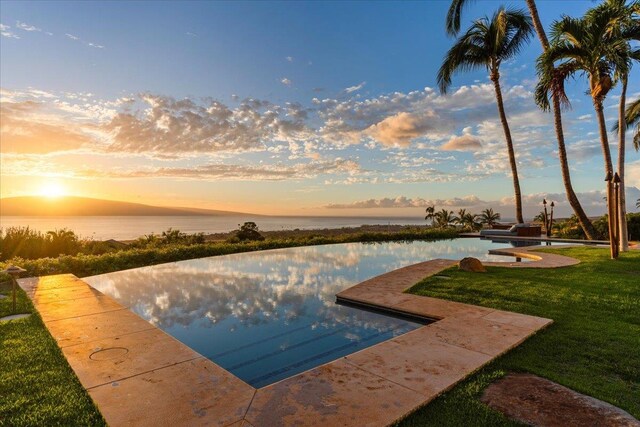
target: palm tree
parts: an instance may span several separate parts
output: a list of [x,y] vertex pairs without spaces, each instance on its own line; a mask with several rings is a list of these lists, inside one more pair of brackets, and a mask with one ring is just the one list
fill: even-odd
[[443,208],[442,210],[434,214],[435,221],[437,226],[441,228],[447,228],[450,224],[454,222],[454,218],[453,211],[449,211]]
[[[581,227],[588,239],[594,239],[598,236],[596,231],[581,205],[572,185],[563,130],[560,97],[555,92],[551,92],[554,118],[554,125],[558,146],[558,153],[564,186],[568,200],[577,217]],[[446,23],[446,30],[449,35],[456,35],[460,28],[461,13],[463,8],[474,0],[452,0],[447,16]],[[534,0],[526,0],[527,5],[537,34],[543,50],[546,51],[549,47],[549,43],[544,28],[541,23],[536,4]]]
[[[633,60],[640,60],[640,50],[632,49],[629,42],[640,38],[640,25],[635,18],[640,12],[640,2],[627,6],[625,0],[606,0],[605,2],[587,12],[587,18],[591,20],[599,20],[603,15],[608,21],[608,28],[604,35],[603,43],[619,46],[620,51],[615,54],[620,56],[621,60],[616,68],[614,75],[616,79],[621,82],[622,88],[619,103],[619,112],[618,123],[623,125],[618,127],[619,144],[618,149],[618,174],[620,178],[619,189],[619,199],[613,202],[618,204],[620,231],[620,249],[628,252],[628,244],[626,214],[626,202],[624,181],[625,173],[626,130],[625,121],[625,109],[628,78]],[[622,42],[617,45],[617,41]]]
[[430,221],[431,221],[431,225],[433,225],[434,219],[435,210],[435,206],[431,205],[433,206],[428,206],[426,209],[426,213],[425,220]]
[[466,33],[460,37],[448,52],[440,69],[437,78],[441,92],[445,93],[450,86],[453,74],[460,70],[465,71],[483,67],[488,70],[495,89],[498,109],[506,140],[513,181],[516,205],[516,216],[519,223],[523,222],[521,194],[513,143],[504,107],[500,83],[500,76],[499,69],[502,62],[514,58],[528,40],[532,32],[531,18],[527,16],[524,11],[512,9],[499,8],[497,12],[490,18],[486,17],[475,21]]
[[480,225],[477,221],[477,215],[470,213],[468,213],[463,216],[462,223],[463,227],[467,228],[473,231],[477,230],[477,229],[481,228],[481,223]]
[[455,216],[454,219],[454,223],[458,224],[459,225],[463,225],[463,223],[464,219],[467,214],[466,209],[460,209],[458,212],[458,216]]
[[[633,144],[636,151],[640,151],[640,98],[630,104],[626,109],[625,114],[625,128],[635,125]],[[613,126],[613,130],[617,131],[619,127],[617,123]]]
[[480,215],[480,222],[487,225],[491,227],[492,226],[496,224],[501,218],[501,217],[500,213],[494,213],[493,209],[492,208],[488,208],[484,210],[483,210]]
[[[579,73],[589,76],[590,93],[598,122],[606,175],[613,176],[613,170],[605,120],[603,102],[613,85],[612,73],[626,66],[625,60],[620,53],[627,50],[628,42],[617,39],[606,39],[610,20],[606,13],[582,18],[573,18],[566,16],[552,24],[552,44],[538,59],[537,65],[539,80],[536,90],[536,101],[541,108],[549,109],[548,92],[554,92],[566,106],[569,102],[564,87],[565,80]],[[608,186],[607,201],[609,221],[609,230],[613,230],[613,220],[614,204],[611,186]]]

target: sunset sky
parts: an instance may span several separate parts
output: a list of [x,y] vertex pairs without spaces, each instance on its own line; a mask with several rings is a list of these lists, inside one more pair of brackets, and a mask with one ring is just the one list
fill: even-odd
[[[463,206],[477,211],[489,205],[513,218],[512,190],[503,132],[498,119],[493,89],[485,71],[456,75],[447,97],[438,93],[435,77],[444,55],[454,41],[445,35],[444,21],[449,1],[324,3],[120,2],[1,2],[0,72],[1,100],[1,196],[65,194],[169,206],[185,206],[273,214],[312,215],[420,215],[427,203],[456,210]],[[541,47],[534,37],[518,59],[502,66],[502,82],[507,112],[516,145],[526,216],[537,214],[543,196],[557,201],[562,214],[569,214],[559,169],[551,115],[538,110],[531,96],[536,81],[534,63]],[[589,214],[604,213],[602,155],[586,79],[580,78],[568,88],[573,108],[563,116],[575,188]],[[596,3],[581,1],[537,2],[545,26],[563,13],[577,16]],[[630,206],[640,195],[640,155],[630,148],[626,156]],[[476,17],[491,14],[502,2],[479,1],[465,11],[463,29]],[[607,97],[605,113],[610,127],[617,119],[618,86]],[[629,83],[629,100],[640,97],[640,67],[636,66]],[[617,137],[610,133],[612,156],[617,159]],[[524,1],[510,3],[524,8]]]

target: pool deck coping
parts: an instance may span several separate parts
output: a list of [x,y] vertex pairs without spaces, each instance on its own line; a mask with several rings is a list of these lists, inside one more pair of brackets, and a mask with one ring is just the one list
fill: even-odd
[[[409,288],[421,280],[457,264],[455,260],[435,259],[394,270],[360,283],[337,294],[337,300],[391,310],[438,320],[404,334],[259,389],[254,388],[167,334],[75,276],[69,274],[22,279],[18,282],[32,299],[37,310],[71,366],[109,424],[113,426],[170,424],[251,427],[285,425],[314,425],[371,426],[388,425],[426,404],[472,373],[552,323],[549,319],[404,293]],[[574,258],[534,251],[541,247],[500,249],[492,252],[504,255],[532,258],[533,262],[484,263],[490,265],[522,268],[557,268],[579,263]]]

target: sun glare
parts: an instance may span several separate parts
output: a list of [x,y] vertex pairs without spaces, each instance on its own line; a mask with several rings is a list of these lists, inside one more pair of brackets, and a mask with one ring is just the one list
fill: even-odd
[[42,187],[40,191],[40,195],[45,197],[52,198],[56,198],[64,195],[65,191],[64,187],[58,183],[45,183]]

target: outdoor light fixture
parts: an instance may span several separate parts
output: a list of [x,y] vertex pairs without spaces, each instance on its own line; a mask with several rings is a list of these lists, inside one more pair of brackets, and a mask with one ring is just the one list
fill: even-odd
[[550,235],[550,229],[548,220],[547,203],[546,199],[543,199],[544,213],[543,223],[547,237],[551,236]]
[[617,231],[618,224],[617,215],[614,209],[617,211],[616,202],[618,198],[614,193],[615,192],[614,187],[618,188],[619,186],[620,179],[616,172],[615,177],[612,172],[606,172],[605,181],[607,184],[607,202],[608,222],[608,226],[610,245],[610,252],[612,260],[618,258],[618,251]]
[[547,237],[551,237],[551,233],[553,221],[553,214],[555,203],[552,201],[550,205],[551,208],[550,213],[550,217],[548,222]]
[[1,272],[9,274],[12,278],[12,304],[13,312],[15,315],[16,309],[16,290],[17,280],[22,273],[26,272],[26,270],[20,267],[12,265],[6,269]]

